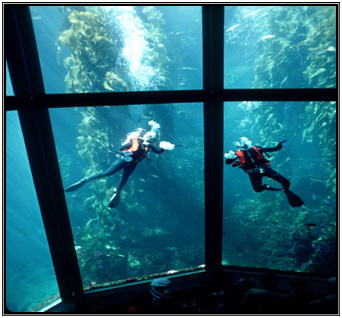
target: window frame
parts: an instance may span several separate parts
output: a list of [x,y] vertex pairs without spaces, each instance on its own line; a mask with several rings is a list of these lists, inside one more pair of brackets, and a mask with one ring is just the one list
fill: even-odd
[[[154,104],[202,102],[204,122],[205,196],[205,271],[214,285],[219,285],[222,273],[222,226],[223,204],[223,166],[222,162],[223,146],[223,118],[224,102],[235,101],[333,101],[338,102],[338,88],[319,89],[224,89],[223,81],[224,34],[224,6],[202,6],[203,68],[203,89],[198,90],[135,92],[68,94],[45,94],[42,75],[29,6],[5,4],[4,8],[6,57],[15,96],[5,96],[5,111],[18,111],[35,186],[62,300],[74,304],[76,309],[85,307],[85,296],[75,250],[66,246],[73,246],[73,238],[62,183],[49,114],[49,108],[60,107],[78,107],[111,105]],[[336,87],[339,87],[338,76]]]

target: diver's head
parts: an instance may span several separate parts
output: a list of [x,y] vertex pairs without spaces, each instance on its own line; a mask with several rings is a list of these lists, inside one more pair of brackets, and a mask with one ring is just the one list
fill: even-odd
[[138,128],[134,131],[139,133],[139,135],[143,135],[146,131],[146,130],[142,128]]
[[167,287],[171,282],[168,278],[164,277],[160,277],[162,278],[157,278],[153,280],[152,279],[151,286],[152,287]]
[[252,142],[245,137],[241,137],[240,140],[235,143],[235,145],[239,148],[244,149],[248,149],[252,147]]
[[127,134],[127,140],[128,140],[140,137],[147,131],[141,128],[137,128],[136,130]]
[[140,136],[140,132],[136,131],[132,132],[131,132],[127,134],[127,140],[134,139],[134,138],[138,138]]
[[154,131],[150,131],[146,133],[142,138],[144,140],[144,144],[145,143],[149,144],[154,142],[156,139],[156,133]]
[[152,296],[157,298],[160,299],[164,298],[168,293],[168,286],[170,285],[171,281],[165,277],[160,277],[162,278],[159,278],[152,280],[151,284],[151,288],[150,292],[152,295]]
[[158,132],[160,128],[160,124],[159,124],[156,122],[152,120],[147,123],[151,126],[151,131],[154,131],[156,133]]

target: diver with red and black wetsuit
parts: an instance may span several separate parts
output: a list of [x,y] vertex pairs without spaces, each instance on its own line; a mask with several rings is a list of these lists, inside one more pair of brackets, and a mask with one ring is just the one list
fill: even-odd
[[[292,206],[297,207],[302,206],[304,203],[299,197],[289,190],[290,186],[290,181],[270,167],[270,162],[264,157],[264,153],[268,156],[269,152],[279,151],[287,140],[282,139],[278,142],[277,146],[273,147],[265,148],[257,146],[252,146],[252,142],[245,137],[242,137],[235,145],[240,149],[236,151],[230,151],[225,154],[226,164],[232,164],[234,168],[237,166],[247,173],[249,177],[254,190],[257,192],[261,192],[265,190],[276,191],[281,191],[283,190]],[[263,177],[268,177],[278,182],[282,185],[282,189],[270,187],[268,184],[262,184]]]
[[124,143],[117,152],[118,156],[117,160],[106,170],[97,174],[87,177],[82,178],[81,180],[66,188],[65,191],[68,192],[75,191],[87,182],[97,179],[110,176],[123,169],[123,173],[114,194],[110,200],[109,207],[116,207],[119,203],[120,197],[120,193],[122,189],[135,169],[138,163],[148,156],[149,151],[159,154],[167,150],[174,150],[174,145],[168,142],[162,141],[159,145],[160,149],[153,146],[153,143],[156,139],[156,135],[161,125],[151,120],[148,124],[152,126],[151,131],[149,131],[142,136],[143,131],[140,127],[134,132],[130,133]]

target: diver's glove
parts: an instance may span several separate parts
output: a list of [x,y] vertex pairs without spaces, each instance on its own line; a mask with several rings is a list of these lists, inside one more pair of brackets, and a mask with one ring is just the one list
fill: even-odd
[[165,150],[173,150],[175,147],[175,145],[170,143],[171,142],[161,141],[159,145],[159,147]]
[[233,159],[237,158],[237,156],[234,151],[230,150],[230,151],[224,154],[224,158],[229,159]]
[[284,147],[287,147],[289,145],[289,141],[288,143],[284,138],[280,137],[276,140]]

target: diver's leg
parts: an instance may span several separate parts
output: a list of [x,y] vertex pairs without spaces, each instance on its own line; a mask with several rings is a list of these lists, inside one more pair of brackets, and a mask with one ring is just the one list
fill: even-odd
[[[252,185],[255,192],[261,192],[265,190],[272,191],[280,191],[283,189],[280,189],[274,188],[266,184],[262,184],[262,178],[263,176],[267,176],[270,177],[269,175],[264,172],[263,174],[259,173],[253,173],[249,174],[249,177]],[[284,179],[286,180],[285,177]]]
[[94,175],[90,177],[86,177],[82,178],[82,179],[66,188],[65,189],[66,192],[71,192],[76,190],[82,186],[86,183],[93,180],[100,178],[109,176],[115,173],[124,168],[124,167],[126,163],[123,159],[118,159],[106,170],[100,173]]
[[290,185],[290,181],[272,169],[268,169],[269,171],[267,176],[273,179],[282,184],[284,191],[285,194],[289,202],[292,207],[301,207],[304,203],[304,201],[297,195],[290,190],[289,189]]
[[135,164],[128,164],[124,169],[123,173],[118,186],[117,188],[117,192],[120,192],[128,180],[128,179],[135,169],[137,165]]
[[262,192],[264,189],[262,185],[262,174],[258,173],[249,173],[248,175],[250,179],[250,181],[252,185],[255,192]]
[[125,167],[126,163],[124,160],[120,159],[118,159],[106,170],[100,173],[99,173],[87,178],[87,181],[91,181],[96,179],[109,176],[119,171]]
[[282,185],[285,192],[289,190],[290,185],[290,181],[280,174],[271,168],[269,168],[265,171],[265,175],[270,178],[278,182]]
[[126,164],[126,166],[125,167],[117,189],[116,189],[114,194],[111,198],[109,203],[109,207],[113,208],[118,206],[120,199],[120,193],[122,189],[128,180],[128,179],[135,169],[137,164]]

